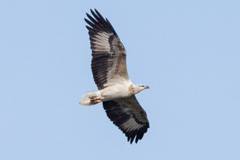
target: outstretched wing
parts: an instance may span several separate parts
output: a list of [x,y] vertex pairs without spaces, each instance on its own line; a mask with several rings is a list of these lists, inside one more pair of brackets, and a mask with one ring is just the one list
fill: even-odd
[[108,117],[109,117],[112,122],[128,137],[128,142],[129,140],[131,144],[135,139],[136,144],[139,140],[141,140],[144,134],[145,132],[146,134],[148,127],[149,129],[149,124],[146,113],[140,105],[137,100],[134,94],[133,96],[126,98],[121,99],[112,101],[107,101],[103,102],[103,105]]
[[110,82],[114,81],[129,80],[126,67],[126,53],[125,49],[118,36],[114,29],[108,20],[103,18],[101,14],[95,9],[95,12],[91,10],[92,15],[91,17],[88,13],[87,16],[90,19],[85,19],[85,20],[89,26],[86,26],[89,32],[88,32],[90,37],[92,53],[92,62],[91,66],[94,79],[95,82],[98,87],[98,89],[102,89],[106,87]]

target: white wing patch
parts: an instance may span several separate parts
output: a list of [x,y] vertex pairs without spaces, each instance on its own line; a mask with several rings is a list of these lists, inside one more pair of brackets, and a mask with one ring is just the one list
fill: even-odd
[[91,49],[94,51],[101,51],[110,53],[111,47],[110,48],[109,37],[114,34],[111,33],[111,34],[104,32],[98,32],[98,34],[96,34],[93,38],[93,40],[96,40],[92,42],[94,45],[95,46]]
[[127,132],[137,130],[143,126],[139,124],[132,118],[130,118],[130,119],[126,121],[126,122],[121,125],[121,127],[125,128]]
[[[139,124],[138,124],[135,119],[131,117],[131,118],[127,120],[127,121],[122,124],[121,123],[121,127],[125,128],[127,132],[137,130],[141,128],[143,126]],[[123,108],[122,111],[127,113],[128,111],[132,111],[128,108]]]

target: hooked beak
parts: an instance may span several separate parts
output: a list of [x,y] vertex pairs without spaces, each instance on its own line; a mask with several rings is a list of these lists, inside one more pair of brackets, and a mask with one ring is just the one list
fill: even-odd
[[146,86],[145,89],[150,89],[150,87],[148,86]]

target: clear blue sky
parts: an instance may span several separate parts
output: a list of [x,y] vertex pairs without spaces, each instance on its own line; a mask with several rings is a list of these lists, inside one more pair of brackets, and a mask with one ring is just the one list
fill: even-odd
[[[132,159],[144,160],[148,159],[155,160],[239,160],[240,156],[240,11],[240,1],[233,0],[225,1],[221,0],[185,1],[174,0],[170,1],[129,1],[55,0],[36,0],[32,1],[14,0],[1,0],[0,7],[0,160],[7,160],[128,160]],[[150,128],[141,141],[137,144],[130,145],[122,132],[115,127],[106,116],[101,104],[89,107],[83,107],[78,104],[81,96],[85,91],[96,90],[90,67],[91,55],[89,39],[83,18],[90,8],[97,8],[103,16],[109,19],[120,37],[127,50],[127,60],[128,70],[131,80],[135,83],[142,83],[150,86],[150,90],[146,90],[137,95],[139,101],[146,111],[150,122]]]

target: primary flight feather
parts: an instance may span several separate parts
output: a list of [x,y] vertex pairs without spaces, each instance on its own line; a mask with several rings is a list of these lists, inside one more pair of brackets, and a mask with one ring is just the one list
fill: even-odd
[[128,76],[126,64],[126,51],[117,34],[111,24],[108,20],[103,18],[101,14],[95,9],[95,13],[92,9],[91,12],[92,15],[86,14],[89,19],[84,19],[88,25],[86,26],[89,32],[92,54],[92,61],[91,66],[94,80],[99,90],[85,93],[82,97],[80,101],[80,105],[88,106],[103,102],[103,106],[110,120],[128,137],[128,142],[129,140],[131,144],[135,140],[136,144],[143,136],[147,131],[149,124],[146,113],[137,100],[134,95],[145,89],[150,88],[147,86],[142,84],[138,85],[132,83]]

